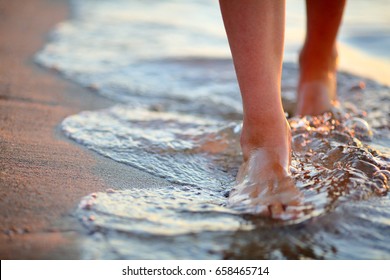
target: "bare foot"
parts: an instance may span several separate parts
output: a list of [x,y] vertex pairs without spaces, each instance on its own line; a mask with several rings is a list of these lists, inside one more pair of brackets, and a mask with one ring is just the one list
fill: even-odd
[[253,151],[248,161],[244,162],[241,167],[237,179],[237,184],[231,192],[228,203],[232,207],[244,212],[254,214],[258,214],[278,219],[294,219],[299,217],[300,213],[299,207],[301,204],[302,195],[293,182],[288,171],[289,167],[288,161],[285,160],[285,155],[281,155],[279,150],[264,148]]
[[[291,150],[290,144],[291,140],[291,133],[285,118],[282,127],[277,129],[278,122],[272,124],[271,128],[262,127],[263,137],[277,137],[272,132],[281,134],[272,142],[271,139],[266,147],[261,147],[254,148],[254,145],[249,145],[249,141],[242,141],[242,148],[244,155],[244,161],[238,173],[236,182],[237,184],[231,191],[228,202],[229,206],[245,213],[258,214],[278,219],[296,219],[300,214],[299,207],[301,204],[301,193],[294,184],[290,176],[289,170]],[[245,154],[249,146],[251,150],[249,154]],[[244,140],[248,138],[244,137]]]
[[304,82],[299,86],[297,107],[296,114],[300,116],[311,115],[313,116],[322,114],[328,111],[337,104],[336,97],[336,93],[335,78],[330,77],[328,81],[318,80],[316,81]]
[[330,56],[322,58],[315,55],[316,53],[312,54],[302,51],[300,58],[300,77],[297,95],[298,98],[297,107],[295,114],[299,116],[310,115],[319,115],[331,110],[331,108],[337,104],[337,100],[336,88],[337,84],[336,77],[337,55],[336,47],[335,46],[333,52]]

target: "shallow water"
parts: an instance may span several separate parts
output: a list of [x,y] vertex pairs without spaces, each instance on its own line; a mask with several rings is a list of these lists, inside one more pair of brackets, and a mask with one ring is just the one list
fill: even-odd
[[[294,181],[304,196],[304,202],[310,210],[297,220],[289,221],[276,221],[242,214],[226,207],[226,197],[233,183],[240,161],[238,142],[240,123],[206,120],[189,115],[116,107],[97,112],[88,112],[67,118],[63,124],[64,131],[70,137],[94,150],[118,161],[126,163],[165,178],[180,185],[149,189],[133,189],[108,193],[97,193],[83,199],[76,214],[88,228],[92,235],[104,236],[103,240],[115,253],[111,255],[87,252],[87,257],[131,258],[387,258],[390,252],[388,248],[390,223],[388,184],[390,177],[390,155],[384,146],[378,144],[380,151],[364,144],[379,140],[388,144],[388,120],[381,118],[374,108],[370,108],[372,114],[356,110],[350,103],[344,102],[347,106],[333,113],[314,118],[293,118],[289,120],[293,133],[293,165],[292,170]],[[387,98],[389,90],[375,90],[385,95],[373,98]],[[153,248],[161,253],[151,255]],[[371,127],[363,120],[362,116],[371,123]],[[355,92],[354,98],[363,93]],[[341,80],[348,80],[341,75]]]
[[[83,258],[131,258],[136,259],[203,258],[270,258],[275,259],[328,258],[390,258],[390,201],[388,193],[390,174],[390,89],[373,81],[342,72],[338,78],[339,95],[342,106],[331,113],[315,118],[289,119],[293,134],[293,162],[291,170],[295,184],[304,195],[304,202],[309,210],[296,221],[279,221],[248,215],[226,207],[227,197],[241,162],[239,143],[242,113],[241,102],[222,24],[219,17],[217,4],[206,1],[195,1],[185,4],[179,1],[116,1],[74,1],[75,18],[59,26],[46,48],[37,55],[37,62],[60,71],[64,76],[120,103],[114,107],[98,111],[80,113],[65,119],[61,127],[68,137],[105,156],[167,179],[173,186],[136,189],[131,186],[126,190],[92,194],[83,198],[75,214],[91,233],[82,245]],[[297,67],[292,63],[284,63],[282,92],[285,109],[291,116],[294,108]]]

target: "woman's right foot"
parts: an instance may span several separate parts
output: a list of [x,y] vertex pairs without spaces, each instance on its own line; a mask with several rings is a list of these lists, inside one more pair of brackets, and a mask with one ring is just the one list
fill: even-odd
[[[292,219],[297,218],[300,214],[299,207],[301,203],[302,196],[300,192],[294,184],[290,176],[291,134],[289,126],[284,116],[282,116],[278,119],[269,119],[269,125],[264,121],[261,125],[249,127],[244,122],[243,133],[241,140],[244,161],[237,175],[236,185],[231,192],[228,201],[229,206],[243,212],[262,215],[278,219]],[[254,139],[250,135],[255,135]]]
[[237,179],[237,184],[233,189],[230,194],[228,202],[229,206],[245,213],[256,214],[282,220],[297,219],[301,213],[300,207],[302,204],[302,195],[295,185],[290,176],[289,169],[289,165],[281,165],[285,160],[281,160],[279,150],[264,148],[260,148],[253,151],[248,161],[244,162],[241,167]]

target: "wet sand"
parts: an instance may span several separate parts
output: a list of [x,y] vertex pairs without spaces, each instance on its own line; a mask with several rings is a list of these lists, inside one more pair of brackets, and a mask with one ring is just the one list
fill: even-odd
[[65,117],[83,110],[92,110],[107,107],[114,103],[63,79],[54,71],[43,69],[34,64],[33,56],[45,43],[49,31],[59,22],[69,16],[68,3],[62,0],[34,0],[26,1],[18,0],[10,1],[0,0],[0,259],[77,259],[83,257],[79,249],[86,231],[72,214],[83,196],[93,192],[109,189],[125,189],[130,187],[152,187],[158,185],[169,185],[166,181],[97,155],[66,139],[58,129],[58,125]]

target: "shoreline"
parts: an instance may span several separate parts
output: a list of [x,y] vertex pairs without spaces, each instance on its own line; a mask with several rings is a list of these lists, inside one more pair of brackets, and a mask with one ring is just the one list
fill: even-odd
[[0,38],[8,38],[0,42],[0,125],[0,259],[85,259],[82,249],[90,238],[86,229],[72,214],[83,196],[108,189],[121,190],[136,188],[152,188],[156,186],[173,185],[165,180],[102,156],[69,139],[61,132],[60,123],[66,117],[87,110],[95,110],[108,107],[116,103],[105,98],[64,78],[55,71],[34,64],[33,55],[46,44],[47,36],[56,24],[70,17],[68,0],[31,0],[26,3],[19,0],[8,2],[0,0],[0,12],[2,24],[0,26]]
[[65,0],[0,1],[0,9],[2,23],[0,27],[0,38],[7,38],[0,42],[0,114],[0,259],[76,259],[83,258],[79,247],[86,235],[86,230],[72,213],[84,195],[109,189],[127,189],[131,187],[152,187],[158,185],[170,185],[167,181],[101,156],[66,138],[60,130],[59,125],[64,118],[84,110],[92,110],[104,108],[115,103],[65,79],[56,73],[36,65],[33,60],[33,55],[46,44],[47,36],[55,25],[70,16],[69,3]]

